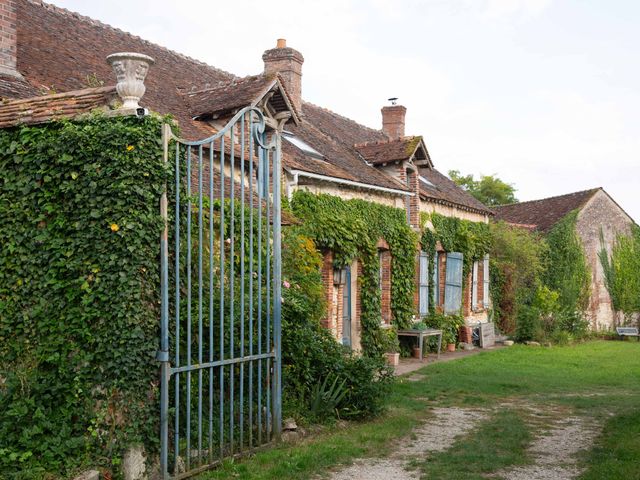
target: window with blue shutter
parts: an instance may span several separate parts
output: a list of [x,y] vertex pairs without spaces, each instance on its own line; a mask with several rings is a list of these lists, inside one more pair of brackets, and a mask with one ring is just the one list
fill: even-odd
[[490,296],[489,289],[490,284],[489,259],[489,255],[487,254],[484,259],[483,268],[483,307],[488,309],[489,305]]
[[419,312],[420,316],[426,316],[428,313],[429,290],[428,279],[428,265],[429,259],[426,252],[420,252],[419,259]]
[[462,277],[463,267],[463,253],[453,252],[451,253],[447,253],[446,260],[445,293],[445,299],[444,312],[448,314],[454,314],[459,313],[461,307],[462,297],[462,285],[463,281]]

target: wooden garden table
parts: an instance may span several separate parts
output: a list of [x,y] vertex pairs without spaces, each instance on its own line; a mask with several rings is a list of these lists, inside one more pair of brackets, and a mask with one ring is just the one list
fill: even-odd
[[421,362],[425,361],[424,360],[423,355],[423,342],[425,337],[434,336],[438,336],[438,347],[437,358],[439,359],[441,350],[442,338],[442,330],[434,329],[417,330],[413,329],[407,330],[398,330],[398,337],[402,336],[409,337],[416,337],[419,343],[420,357]]

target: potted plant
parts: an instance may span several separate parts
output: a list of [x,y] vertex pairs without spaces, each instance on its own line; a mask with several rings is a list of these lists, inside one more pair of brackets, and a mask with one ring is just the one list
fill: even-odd
[[[416,330],[421,331],[425,330],[429,327],[427,325],[423,320],[415,322],[412,325],[412,330]],[[413,347],[413,357],[416,358],[420,359],[420,347],[421,346],[417,345]]]
[[443,342],[445,342],[447,346],[447,351],[451,352],[455,352],[456,349],[457,335],[460,327],[464,325],[464,318],[460,315],[448,315],[446,324],[443,329]]
[[391,327],[386,329],[381,330],[381,345],[385,353],[386,358],[388,364],[395,367],[399,365],[400,347],[396,329],[395,327]]

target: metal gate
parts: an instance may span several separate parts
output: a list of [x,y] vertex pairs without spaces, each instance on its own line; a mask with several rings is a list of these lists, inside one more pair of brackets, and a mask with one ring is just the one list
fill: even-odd
[[187,141],[174,136],[168,124],[163,129],[164,160],[173,177],[161,199],[161,213],[166,223],[161,239],[161,335],[158,359],[161,363],[161,389],[160,466],[163,480],[185,478],[217,465],[223,458],[242,454],[269,443],[281,434],[281,353],[280,349],[281,281],[280,136],[278,131],[266,132],[264,116],[257,108],[247,107],[237,113],[219,133],[200,141]]

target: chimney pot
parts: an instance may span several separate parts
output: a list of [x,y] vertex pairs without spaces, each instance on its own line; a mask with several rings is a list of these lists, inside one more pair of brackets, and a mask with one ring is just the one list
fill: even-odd
[[17,69],[17,12],[18,8],[16,0],[2,0],[0,3],[0,8],[3,18],[3,25],[0,31],[0,73],[19,78],[23,78]]
[[384,106],[382,109],[383,132],[392,140],[401,138],[405,136],[405,121],[406,109],[403,105]]
[[276,48],[286,48],[286,39],[277,39],[277,43]]

